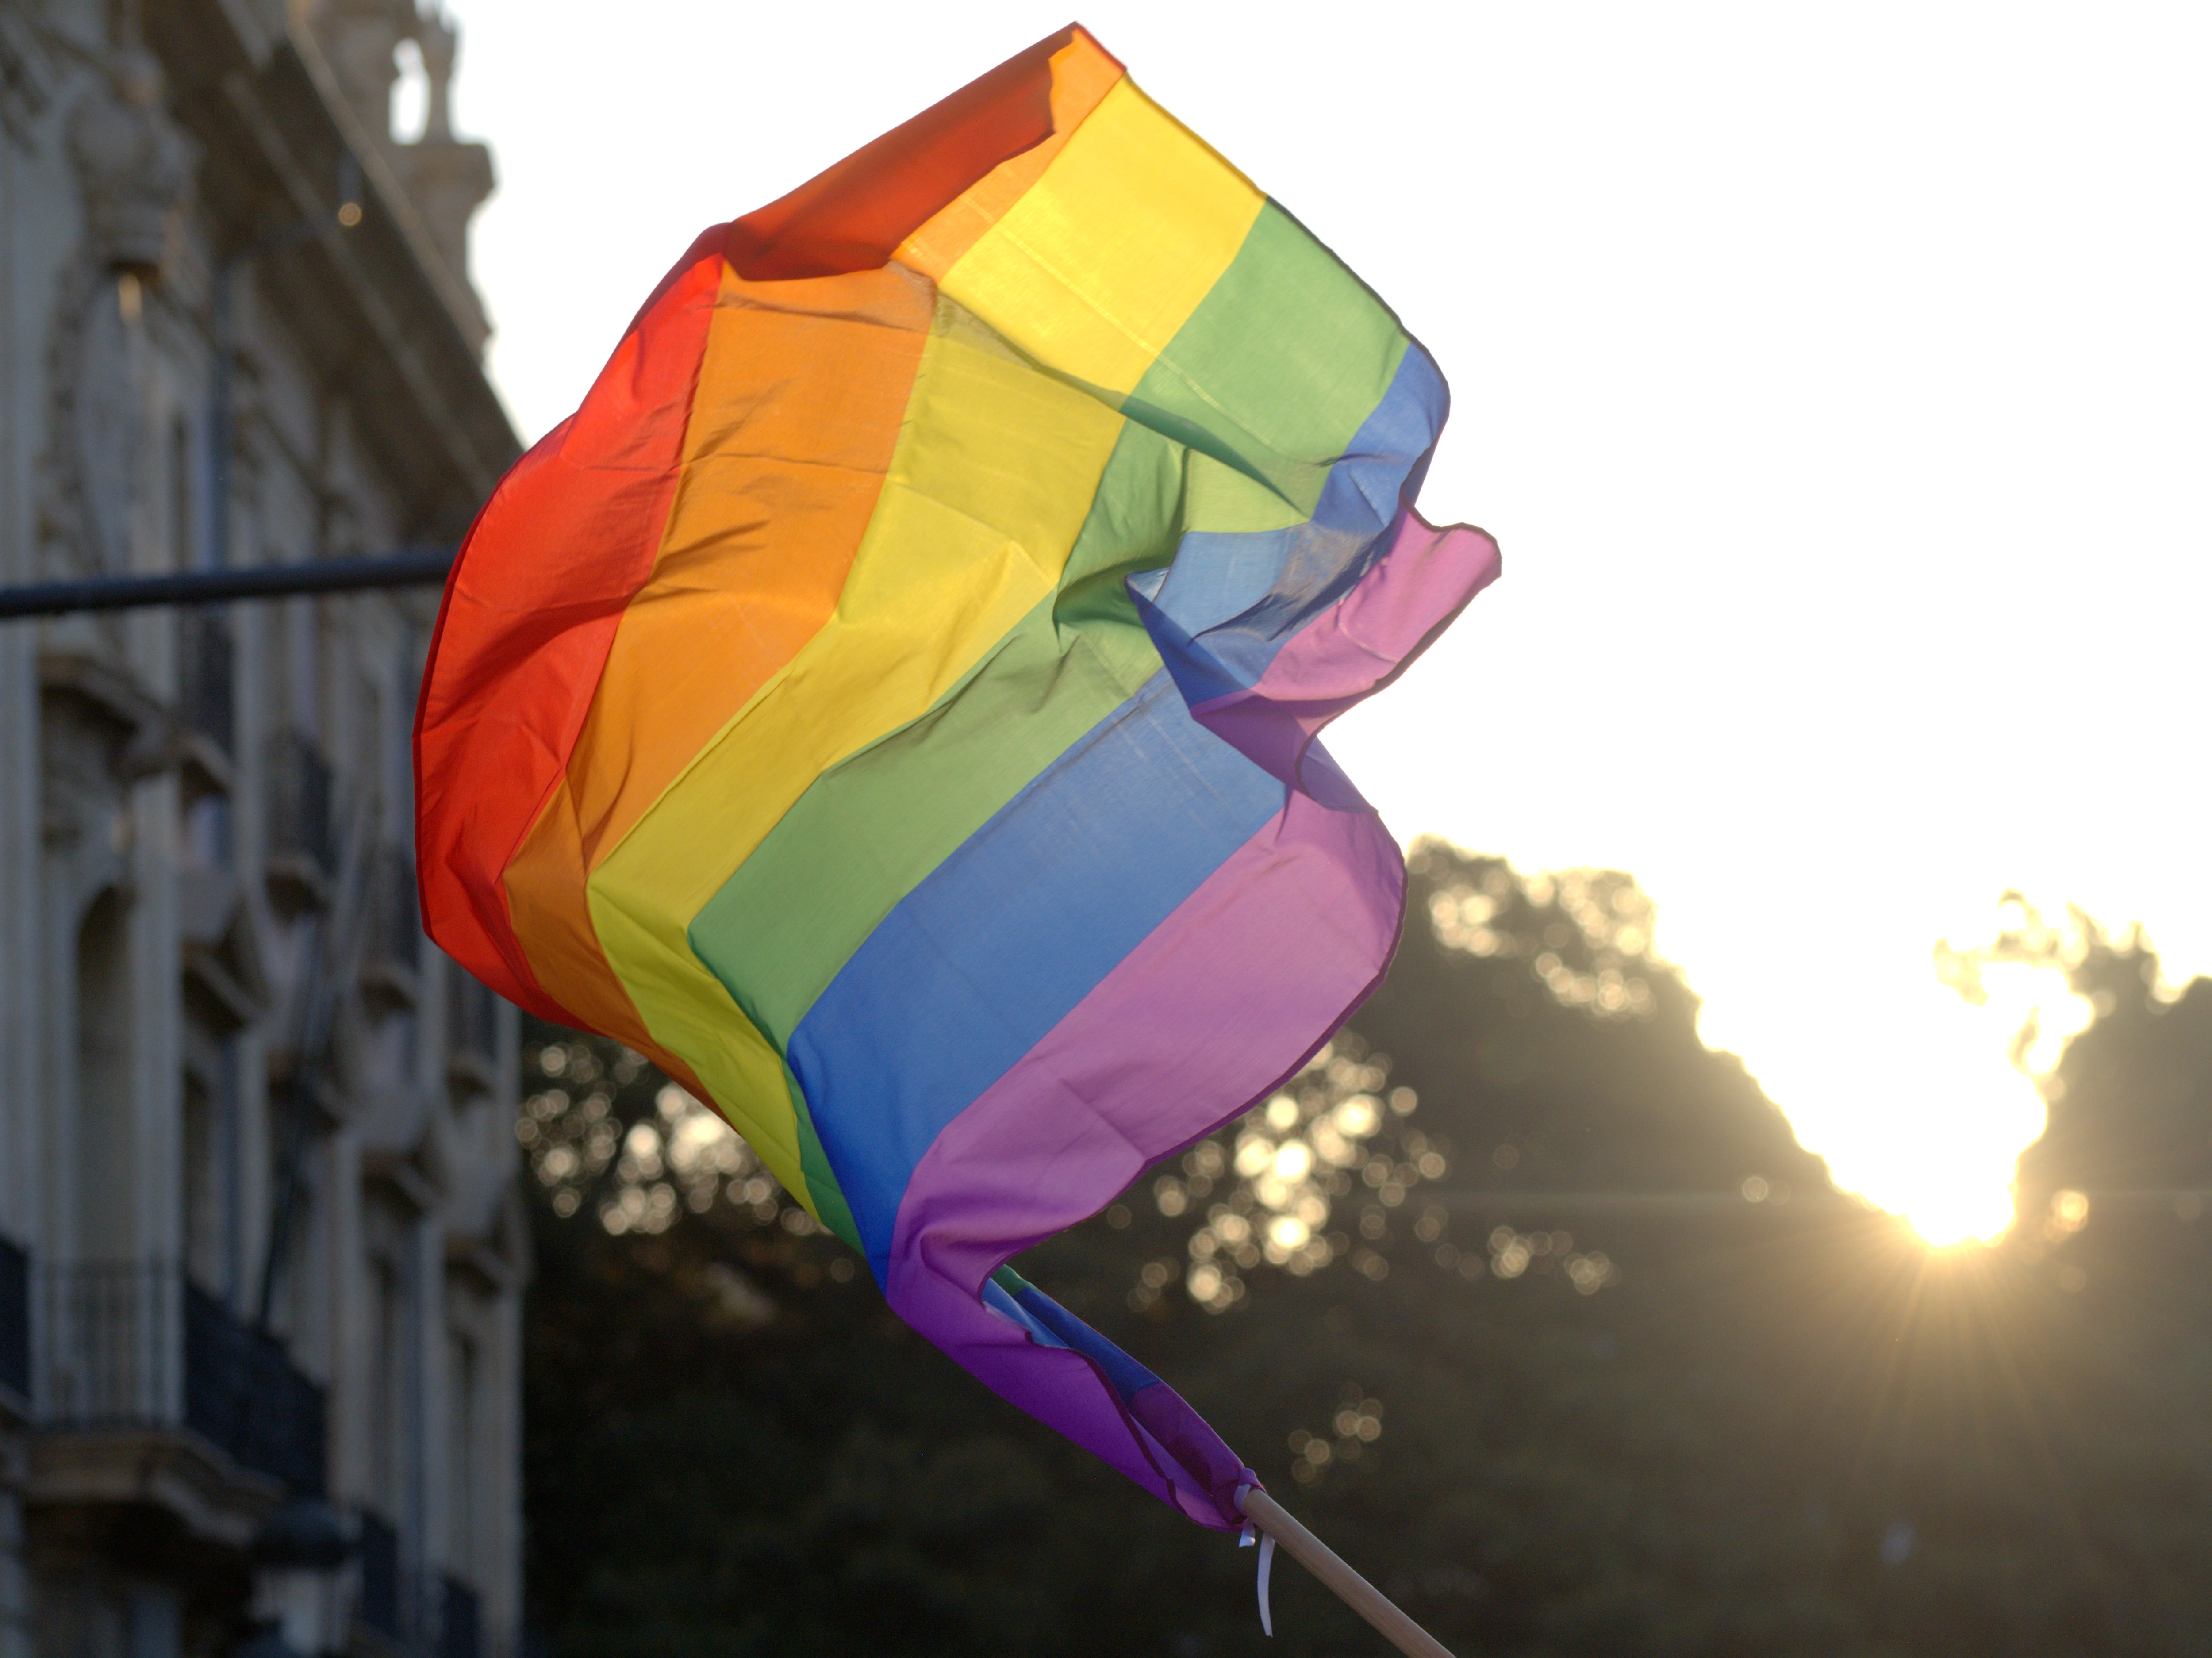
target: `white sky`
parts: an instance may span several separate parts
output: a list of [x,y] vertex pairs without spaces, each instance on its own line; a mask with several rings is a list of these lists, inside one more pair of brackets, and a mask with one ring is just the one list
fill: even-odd
[[[1987,1227],[2042,1107],[2004,1059],[2007,1015],[1968,1011],[1934,981],[1933,942],[1986,936],[2005,886],[2148,926],[2174,977],[2212,969],[2212,882],[2203,867],[2208,600],[2205,489],[2212,434],[2212,10],[2192,7],[1239,4],[1097,3],[1082,17],[1142,85],[1279,199],[1396,307],[1450,377],[1456,408],[1422,500],[1430,518],[1479,522],[1502,541],[1507,574],[1400,685],[1339,726],[1331,744],[1402,836],[1431,830],[1530,868],[1595,863],[1633,871],[1660,902],[1661,944],[1706,998],[1705,1038],[1740,1054],[1842,1181],[1947,1235]],[[1068,19],[1056,6],[451,0],[463,33],[455,119],[494,143],[501,186],[475,229],[475,270],[498,327],[490,364],[526,438],[570,411],[638,302],[699,229],[760,204]]]

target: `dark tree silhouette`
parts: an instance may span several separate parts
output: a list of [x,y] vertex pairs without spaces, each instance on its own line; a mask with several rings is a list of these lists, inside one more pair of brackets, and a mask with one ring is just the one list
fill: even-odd
[[[1736,1061],[1698,1043],[1692,992],[1650,949],[1650,906],[1626,876],[1594,871],[1531,875],[1431,842],[1413,855],[1408,932],[1386,982],[1312,1071],[1019,1266],[1184,1392],[1289,1501],[1458,1650],[1524,1654],[2178,1654],[2212,1650],[2212,1575],[2202,1571],[2212,1484],[2212,1339],[2198,1206],[2212,1185],[2212,985],[2166,990],[2146,943],[2077,927],[2061,966],[2099,1011],[2056,1072],[2051,1132],[2021,1163],[2021,1222],[2001,1248],[1929,1253],[1897,1221],[1839,1194]],[[526,1114],[541,1258],[529,1308],[528,1491],[533,1619],[561,1658],[654,1653],[1352,1654],[1378,1651],[1372,1635],[1291,1567],[1279,1573],[1273,1643],[1251,1612],[1250,1555],[1188,1525],[995,1399],[887,1315],[872,1284],[687,1098],[616,1046],[547,1029],[534,1034]],[[2029,959],[2051,940],[2022,927],[1978,959]]]

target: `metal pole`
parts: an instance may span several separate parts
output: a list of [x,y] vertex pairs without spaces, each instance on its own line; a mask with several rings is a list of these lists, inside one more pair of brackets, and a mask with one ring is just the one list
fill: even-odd
[[104,578],[0,588],[0,620],[58,616],[70,613],[355,591],[443,583],[456,554],[453,547],[407,549],[379,556],[294,564],[239,567],[140,577]]

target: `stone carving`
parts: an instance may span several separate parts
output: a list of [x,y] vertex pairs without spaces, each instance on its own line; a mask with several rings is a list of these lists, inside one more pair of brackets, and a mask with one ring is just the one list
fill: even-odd
[[70,859],[84,847],[94,851],[100,880],[120,879],[120,865],[110,866],[127,838],[128,824],[121,774],[124,756],[134,732],[115,708],[71,687],[49,688],[41,699],[41,786],[42,837],[52,855]]
[[106,70],[81,94],[64,124],[67,150],[80,191],[85,230],[77,253],[58,276],[53,322],[49,331],[50,417],[40,529],[47,564],[60,572],[112,573],[127,570],[148,457],[142,314],[146,285],[157,281],[178,225],[197,158],[193,147],[162,107],[162,78],[157,63],[142,48],[126,46],[112,52]]
[[196,160],[191,145],[162,108],[162,76],[155,58],[142,48],[129,46],[112,52],[105,84],[98,81],[80,98],[67,121],[67,148],[83,199],[87,242],[100,266],[148,282],[158,278]]

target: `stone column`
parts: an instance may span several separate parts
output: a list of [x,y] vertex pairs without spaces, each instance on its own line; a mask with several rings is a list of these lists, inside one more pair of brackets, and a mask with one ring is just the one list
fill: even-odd
[[[39,952],[40,756],[35,631],[21,623],[0,629],[0,911],[15,919],[0,931],[0,1229],[23,1244],[36,1244],[40,1231],[38,1115],[43,1097],[38,1078],[44,975]],[[30,506],[34,422],[23,419],[37,406],[26,380],[26,365],[37,363],[36,333],[19,301],[27,212],[24,159],[11,137],[0,136],[0,581],[27,582],[36,579]]]

